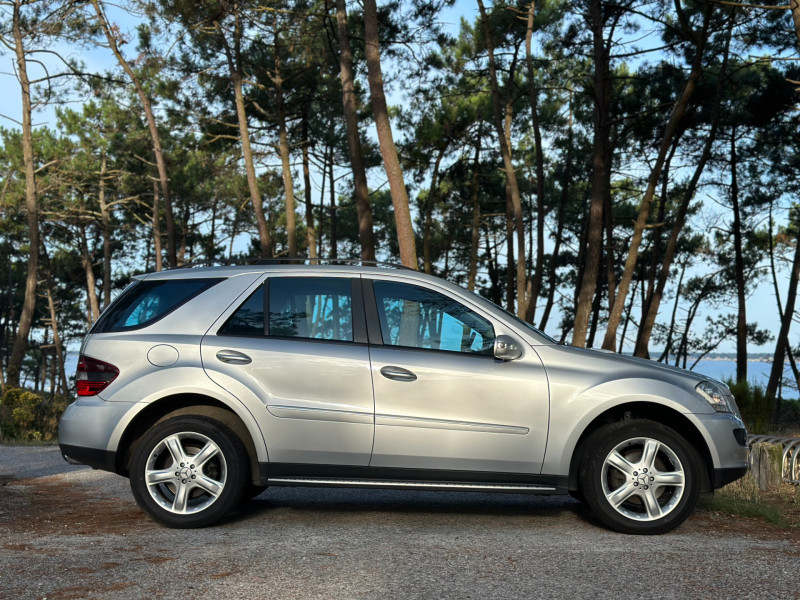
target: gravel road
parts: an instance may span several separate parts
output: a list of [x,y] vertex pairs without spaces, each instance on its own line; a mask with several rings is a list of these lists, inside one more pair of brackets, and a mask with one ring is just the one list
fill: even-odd
[[157,598],[343,598],[697,598],[800,598],[800,532],[773,529],[753,520],[738,520],[701,509],[674,533],[655,537],[627,536],[610,532],[597,525],[583,506],[569,498],[442,492],[371,491],[270,488],[220,526],[202,530],[171,530],[158,526],[137,509],[124,478],[64,463],[55,447],[0,447],[0,599]]

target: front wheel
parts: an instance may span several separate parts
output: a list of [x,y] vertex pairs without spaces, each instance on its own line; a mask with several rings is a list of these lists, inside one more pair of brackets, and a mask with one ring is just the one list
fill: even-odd
[[591,434],[586,443],[580,473],[581,488],[588,504],[603,523],[617,531],[634,534],[656,534],[668,532],[680,525],[693,511],[698,500],[700,483],[696,453],[689,443],[673,430],[656,422],[645,420],[628,420],[603,426]]
[[212,419],[200,416],[180,416],[160,423],[148,432],[137,445],[131,461],[130,483],[133,494],[140,507],[157,521],[169,527],[180,528],[192,528],[208,526],[222,519],[241,499],[247,480],[247,454],[242,442],[228,427]]

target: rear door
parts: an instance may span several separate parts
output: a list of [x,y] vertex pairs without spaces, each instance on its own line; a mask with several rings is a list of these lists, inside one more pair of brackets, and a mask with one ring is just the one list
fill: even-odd
[[203,364],[210,377],[235,395],[244,388],[262,400],[264,411],[257,417],[262,426],[271,463],[350,465],[367,466],[372,449],[374,428],[374,405],[360,279],[347,276],[282,276],[267,277],[217,330],[208,333],[202,343]]

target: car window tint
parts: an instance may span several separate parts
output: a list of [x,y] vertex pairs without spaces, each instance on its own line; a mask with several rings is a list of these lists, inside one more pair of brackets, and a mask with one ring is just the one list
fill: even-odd
[[440,293],[414,285],[384,281],[373,281],[380,321],[383,343],[388,345],[478,354],[492,355],[495,334],[491,323],[460,303]]
[[201,279],[193,278],[188,279],[144,281],[132,286],[114,302],[98,321],[92,331],[93,333],[116,332],[142,328],[151,324],[165,316],[205,290],[223,279]]
[[272,336],[282,336],[328,340],[353,341],[353,321],[350,279],[334,278],[287,278],[271,278],[269,282],[269,315],[268,334]]
[[264,286],[260,285],[256,291],[244,302],[228,320],[219,331],[220,334],[235,335],[254,335],[263,336],[265,332],[264,307]]

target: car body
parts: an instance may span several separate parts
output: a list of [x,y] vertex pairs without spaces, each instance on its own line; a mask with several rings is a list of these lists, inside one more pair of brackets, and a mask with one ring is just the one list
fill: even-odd
[[83,341],[77,379],[79,398],[63,414],[58,439],[65,459],[128,476],[138,504],[160,523],[176,527],[200,527],[221,520],[243,497],[277,485],[367,487],[558,494],[569,493],[587,503],[607,526],[628,533],[659,533],[673,529],[691,513],[699,495],[741,477],[746,472],[746,431],[728,387],[695,373],[634,357],[564,346],[476,294],[438,278],[407,269],[351,265],[269,264],[178,269],[139,276],[105,311]]

